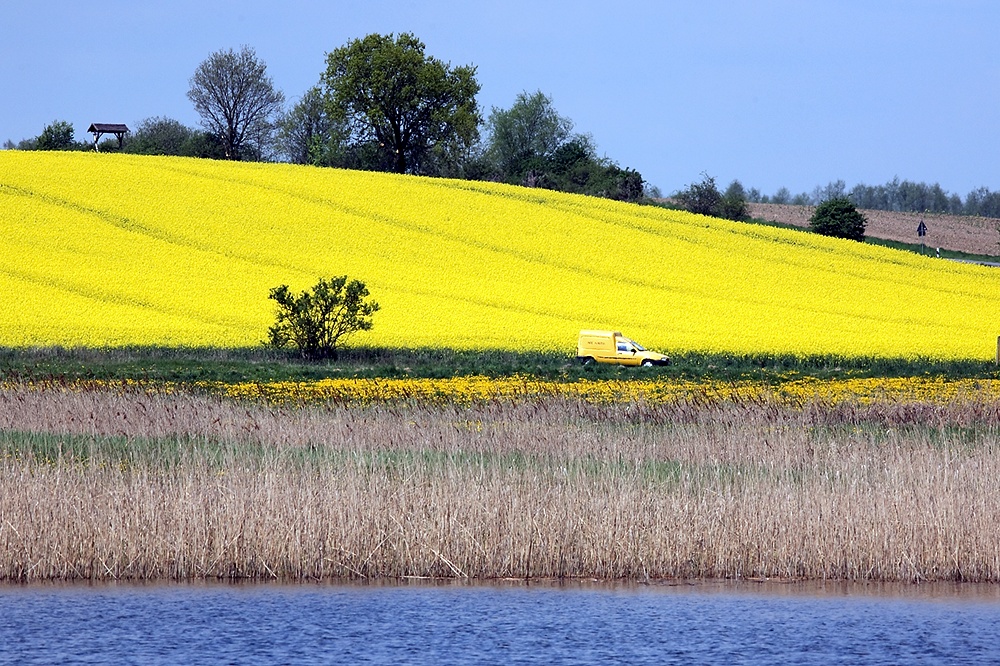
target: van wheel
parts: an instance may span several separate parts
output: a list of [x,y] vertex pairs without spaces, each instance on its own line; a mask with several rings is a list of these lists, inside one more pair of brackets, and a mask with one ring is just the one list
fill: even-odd
[[585,366],[591,365],[594,363],[594,359],[591,357],[586,357],[582,359],[581,364]]
[[654,364],[652,360],[646,359],[641,362],[641,366],[644,367],[652,367]]

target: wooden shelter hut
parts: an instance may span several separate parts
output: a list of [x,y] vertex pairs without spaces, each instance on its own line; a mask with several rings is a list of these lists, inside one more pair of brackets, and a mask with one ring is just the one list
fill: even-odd
[[108,123],[92,123],[87,131],[94,135],[94,143],[95,151],[99,151],[98,144],[101,137],[105,134],[112,134],[117,138],[119,145],[119,149],[122,149],[125,135],[130,131],[126,124]]

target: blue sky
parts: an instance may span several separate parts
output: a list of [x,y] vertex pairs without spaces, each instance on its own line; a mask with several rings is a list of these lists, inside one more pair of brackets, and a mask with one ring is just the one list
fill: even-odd
[[6,0],[0,13],[0,142],[35,136],[55,118],[72,122],[80,139],[91,121],[136,123],[149,116],[168,116],[195,127],[199,120],[185,94],[196,66],[215,50],[250,45],[265,62],[276,86],[292,101],[317,82],[328,52],[364,34],[414,32],[427,46],[428,53],[452,64],[476,64],[484,115],[493,107],[508,107],[519,92],[540,90],[551,96],[557,111],[573,120],[577,131],[591,134],[601,152],[669,193],[710,174],[723,186],[734,178],[769,195],[783,185],[796,194],[835,180],[874,185],[898,178],[932,183],[963,196],[978,185],[1000,190],[1000,124],[996,119],[1000,105],[1000,3],[984,0],[701,1],[691,2],[506,0],[502,2],[370,0],[307,2],[301,0],[218,2],[36,2]]

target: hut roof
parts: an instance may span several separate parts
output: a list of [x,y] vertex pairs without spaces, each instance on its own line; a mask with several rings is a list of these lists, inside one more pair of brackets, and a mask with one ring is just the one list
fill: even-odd
[[87,131],[90,132],[112,133],[121,132],[128,132],[129,130],[126,124],[112,123],[92,123]]

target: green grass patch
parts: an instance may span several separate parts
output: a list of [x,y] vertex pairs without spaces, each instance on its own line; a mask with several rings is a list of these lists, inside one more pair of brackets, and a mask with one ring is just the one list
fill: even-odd
[[911,376],[991,379],[1000,378],[997,366],[992,361],[808,356],[772,354],[671,353],[672,364],[664,367],[638,368],[597,364],[581,366],[572,353],[427,348],[415,349],[360,347],[346,348],[337,360],[308,362],[291,353],[256,348],[248,349],[132,347],[111,349],[67,348],[0,349],[0,379],[11,381],[70,381],[87,380],[195,383],[200,381],[237,382],[307,381],[331,378],[444,378],[477,375],[499,378],[520,375],[560,381],[665,378],[689,380],[761,381],[772,385],[809,376],[820,379]]
[[15,460],[31,465],[125,474],[144,471],[181,473],[192,466],[221,473],[234,468],[245,470],[282,470],[297,473],[341,472],[351,468],[367,475],[404,479],[415,473],[447,476],[455,472],[479,474],[543,474],[552,478],[641,479],[650,484],[674,486],[686,480],[728,485],[769,477],[772,473],[758,465],[725,463],[686,463],[676,460],[603,458],[596,456],[556,456],[515,451],[506,452],[418,449],[370,450],[348,450],[318,445],[287,448],[252,442],[230,442],[201,437],[173,436],[155,438],[6,431],[0,431],[0,459]]
[[87,435],[60,433],[0,430],[0,455],[34,464],[126,469],[140,467],[173,468],[191,458],[192,452],[197,451],[201,462],[216,462],[220,467],[227,453],[232,453],[232,447],[202,438],[176,436],[151,438],[110,435]]

